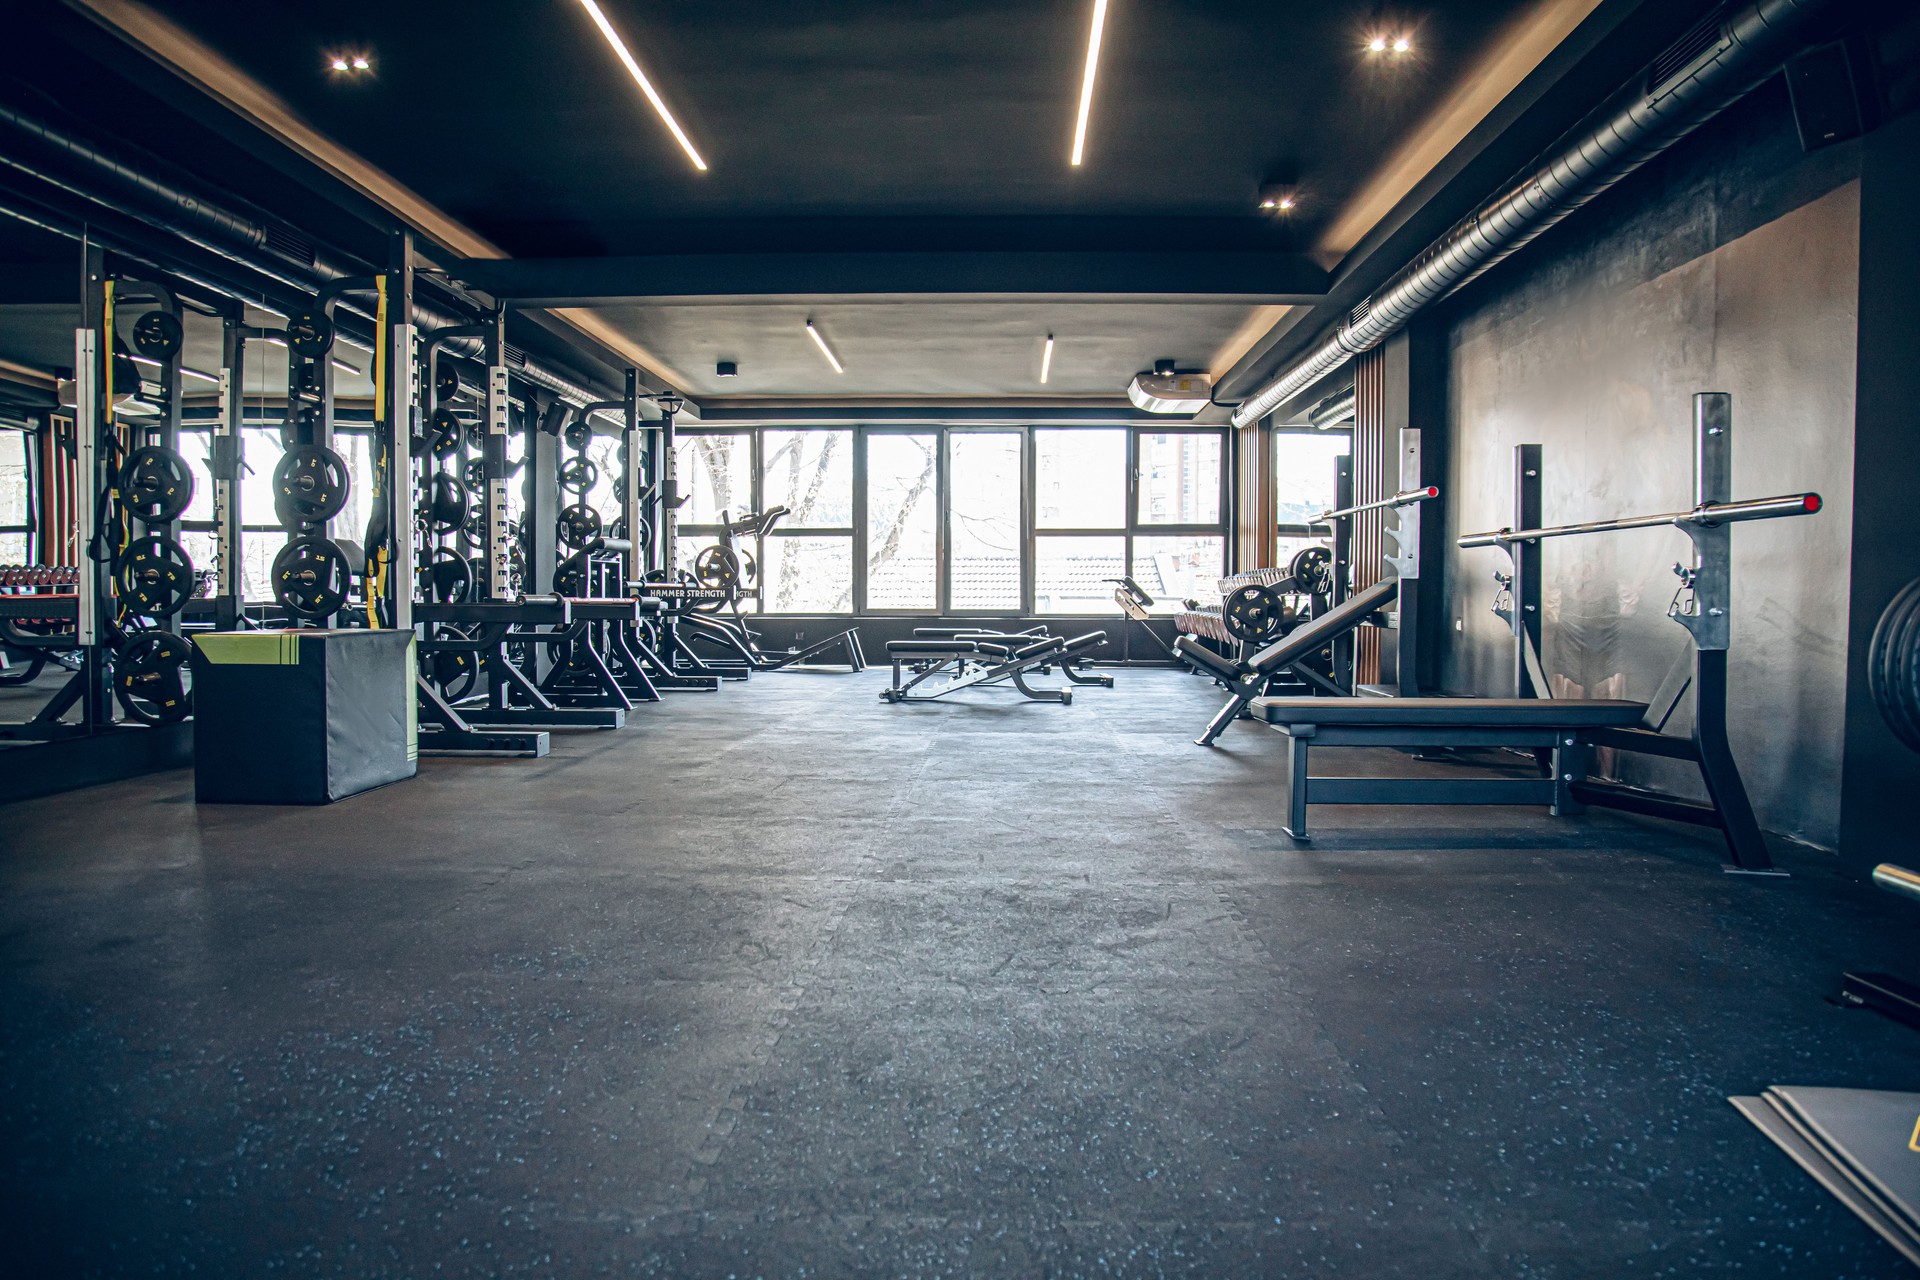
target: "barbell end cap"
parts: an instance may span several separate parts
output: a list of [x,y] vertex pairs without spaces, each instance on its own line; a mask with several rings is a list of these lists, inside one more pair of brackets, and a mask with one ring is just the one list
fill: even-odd
[[1816,513],[1823,509],[1823,499],[1819,493],[1806,493],[1802,499],[1802,507],[1808,513]]

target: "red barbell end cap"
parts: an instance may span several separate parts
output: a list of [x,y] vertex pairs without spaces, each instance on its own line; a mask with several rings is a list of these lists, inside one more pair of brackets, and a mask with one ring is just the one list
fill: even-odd
[[1818,493],[1809,493],[1803,496],[1803,507],[1805,511],[1812,513],[1820,511],[1823,505],[1822,499]]
[[1427,497],[1435,497],[1439,495],[1439,490],[1437,486],[1428,486],[1425,491]]

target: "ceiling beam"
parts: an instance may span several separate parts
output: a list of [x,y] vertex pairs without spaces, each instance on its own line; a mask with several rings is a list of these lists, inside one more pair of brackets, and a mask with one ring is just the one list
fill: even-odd
[[448,266],[449,273],[470,287],[522,307],[604,306],[672,298],[801,298],[956,295],[1135,298],[1209,300],[1228,298],[1278,304],[1315,302],[1328,290],[1328,273],[1304,254],[1280,252],[1205,251],[966,251],[723,253],[551,259],[471,259]]

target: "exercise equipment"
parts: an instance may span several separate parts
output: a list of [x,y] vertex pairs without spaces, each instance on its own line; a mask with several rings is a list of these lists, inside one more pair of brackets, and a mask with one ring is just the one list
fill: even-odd
[[314,525],[323,524],[344,510],[349,497],[350,479],[345,459],[329,448],[311,444],[296,446],[286,451],[275,467],[272,477],[277,511],[282,515],[282,524]]
[[277,554],[271,567],[270,576],[277,599],[290,611],[304,618],[323,619],[336,613],[346,604],[353,570],[344,552],[336,542],[323,538],[307,537],[292,540]]
[[185,719],[192,711],[190,667],[192,646],[185,638],[166,632],[149,632],[130,639],[114,658],[113,688],[120,704],[130,717],[148,725],[166,725]]
[[[1694,398],[1695,503],[1689,510],[1465,535],[1456,541],[1460,548],[1524,546],[1555,538],[1670,526],[1684,531],[1693,543],[1694,563],[1674,566],[1681,583],[1667,613],[1691,639],[1691,671],[1676,663],[1676,672],[1649,703],[1541,698],[1495,699],[1257,698],[1252,713],[1288,737],[1282,788],[1289,836],[1305,842],[1308,803],[1387,804],[1547,804],[1555,814],[1577,813],[1582,805],[1597,805],[1719,829],[1736,872],[1765,873],[1773,867],[1726,737],[1727,655],[1731,634],[1731,527],[1744,521],[1808,516],[1822,510],[1821,498],[1812,492],[1736,502],[1730,494],[1733,425],[1730,395],[1703,392]],[[1325,777],[1310,774],[1308,760],[1312,746],[1515,747],[1549,754],[1550,772],[1538,778]],[[1710,800],[1704,803],[1586,777],[1588,756],[1598,746],[1686,761],[1696,765]],[[1693,727],[1688,738],[1662,732],[1689,687],[1694,691]]]
[[[192,471],[187,462],[176,450],[159,445],[146,445],[131,451],[117,481],[121,502],[146,524],[167,523],[177,519],[191,505],[195,484]],[[147,315],[160,315],[165,313],[151,312]]]
[[125,609],[134,615],[156,618],[169,618],[179,613],[191,597],[196,581],[192,562],[180,544],[162,534],[150,534],[131,541],[117,561],[116,581]]
[[878,696],[890,704],[931,702],[965,689],[1007,683],[1029,700],[1071,704],[1072,689],[1035,688],[1025,678],[1041,667],[1067,664],[1076,656],[1104,643],[1106,634],[1102,630],[1073,638],[985,632],[887,642],[892,668],[892,685]]

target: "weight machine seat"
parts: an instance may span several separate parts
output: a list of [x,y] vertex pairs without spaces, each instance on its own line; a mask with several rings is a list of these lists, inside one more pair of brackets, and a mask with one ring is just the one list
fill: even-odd
[[915,639],[890,641],[886,645],[889,655],[936,656],[956,656],[977,654],[981,649],[976,643],[951,639]]
[[1301,626],[1239,663],[1213,653],[1188,635],[1180,637],[1175,643],[1182,655],[1227,680],[1238,680],[1268,675],[1306,657],[1333,640],[1353,630],[1397,597],[1397,578],[1387,578],[1359,592],[1335,608]]
[[1621,700],[1408,697],[1404,698],[1346,697],[1258,697],[1251,702],[1252,717],[1273,725],[1563,729],[1639,726],[1647,709],[1646,704]]

